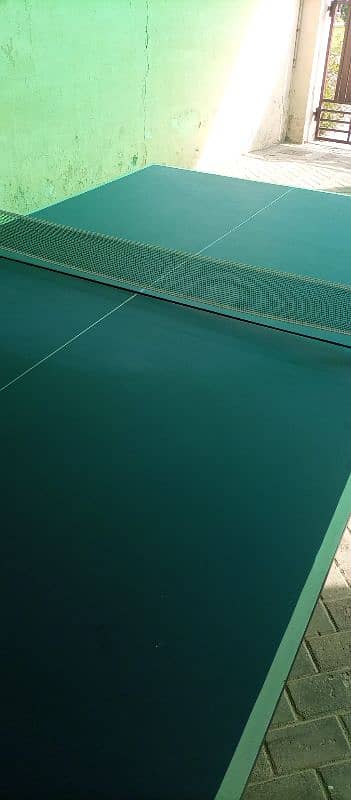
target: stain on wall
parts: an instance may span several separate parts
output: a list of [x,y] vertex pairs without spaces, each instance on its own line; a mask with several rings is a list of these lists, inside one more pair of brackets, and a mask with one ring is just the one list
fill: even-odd
[[302,5],[296,51],[296,62],[292,77],[291,85],[287,134],[288,141],[298,143],[314,138],[316,125],[313,115],[314,110],[319,104],[330,26],[329,0],[309,0]]
[[[167,163],[177,166],[230,172],[230,158],[249,148],[267,145],[283,137],[285,121],[285,100],[287,96],[298,0],[231,0],[45,0],[0,0],[0,207],[22,212],[41,207],[151,163]],[[263,39],[276,22],[283,26],[279,37],[276,31],[270,43]],[[270,72],[260,60],[270,48],[272,55]],[[227,103],[230,108],[229,118],[222,112]],[[268,23],[261,37],[262,19]],[[251,111],[257,103],[257,115]]]

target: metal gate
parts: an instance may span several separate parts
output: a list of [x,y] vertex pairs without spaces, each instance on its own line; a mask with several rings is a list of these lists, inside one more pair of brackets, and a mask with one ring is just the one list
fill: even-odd
[[334,0],[329,8],[331,22],[319,105],[315,112],[316,126],[315,138],[319,140],[351,144],[351,0],[345,0],[341,2]]

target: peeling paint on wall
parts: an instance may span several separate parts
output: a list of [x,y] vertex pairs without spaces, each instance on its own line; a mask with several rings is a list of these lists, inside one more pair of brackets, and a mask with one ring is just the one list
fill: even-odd
[[[203,168],[215,171],[230,171],[230,160],[245,149],[266,146],[282,137],[286,121],[286,100],[294,42],[294,22],[298,7],[296,0],[233,0],[117,0],[72,0],[62,3],[45,0],[0,0],[0,205],[11,210],[26,211],[40,207],[151,163],[166,163],[187,168]],[[278,37],[272,20],[279,20],[280,33]],[[250,117],[240,107],[245,101]],[[255,105],[257,114],[250,113]]]
[[147,113],[148,91],[148,79],[150,71],[150,33],[149,29],[150,9],[149,0],[146,0],[145,5],[145,61],[143,87],[143,107],[144,117],[143,138],[144,150],[143,165],[146,165],[147,161],[147,140],[148,136],[147,125]]
[[6,43],[1,45],[1,49],[4,54],[6,59],[10,62],[10,63],[14,68],[16,65],[15,54],[14,49],[13,40],[12,38]]

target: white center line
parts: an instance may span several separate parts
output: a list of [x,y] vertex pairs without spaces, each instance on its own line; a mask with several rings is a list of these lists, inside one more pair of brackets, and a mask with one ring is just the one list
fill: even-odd
[[252,220],[257,216],[265,211],[271,207],[284,197],[291,192],[296,190],[292,187],[281,194],[265,206],[260,209],[237,225],[230,229],[222,235],[217,238],[197,252],[195,255],[199,255],[211,247],[218,242],[224,239],[248,223]]
[[64,349],[80,337],[92,329],[128,303],[138,295],[133,294],[117,306],[96,320],[91,324],[72,337],[33,365],[18,375],[16,377],[0,388],[0,393],[11,386],[45,362],[56,354]]
[[[144,289],[139,292],[132,294],[128,298],[98,319],[72,337],[57,348],[35,363],[30,367],[18,375],[0,388],[0,393],[4,391],[51,358],[56,354],[64,349],[76,340],[102,322],[135,298],[140,294],[145,293],[146,289]],[[237,225],[233,227],[217,238],[196,252],[194,255],[199,256],[218,242],[224,239],[242,227],[247,224],[257,216],[267,210],[292,191],[296,191],[293,186],[278,196],[268,204],[261,208]],[[159,279],[158,283],[165,279],[171,273],[168,272]]]

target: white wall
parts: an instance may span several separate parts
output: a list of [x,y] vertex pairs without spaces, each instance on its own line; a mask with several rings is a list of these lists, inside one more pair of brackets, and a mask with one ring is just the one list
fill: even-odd
[[207,131],[207,136],[202,145],[197,168],[220,173],[230,172],[231,161],[241,153],[264,148],[285,139],[287,129],[292,67],[300,2],[296,0],[256,0],[239,49],[234,54],[232,66],[228,68],[224,91],[215,108],[211,108],[211,98],[208,102],[210,122]]
[[293,69],[290,97],[287,133],[287,139],[292,142],[300,143],[314,138],[315,125],[313,113],[319,103],[320,94],[330,22],[328,10],[331,0],[303,0],[301,20],[296,57],[296,63]]

